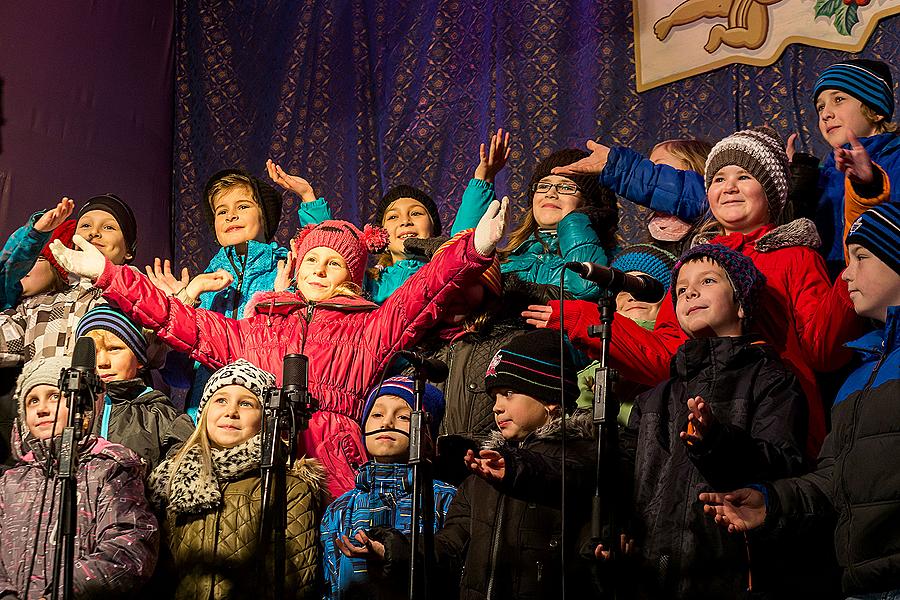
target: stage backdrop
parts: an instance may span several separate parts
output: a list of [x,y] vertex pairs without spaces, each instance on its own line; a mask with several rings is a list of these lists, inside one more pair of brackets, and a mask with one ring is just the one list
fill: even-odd
[[[513,132],[511,161],[498,180],[499,194],[508,194],[520,210],[529,205],[524,187],[537,160],[560,147],[582,146],[587,137],[648,151],[657,140],[694,135],[714,141],[740,127],[768,124],[783,134],[799,130],[803,147],[822,156],[826,149],[818,137],[810,92],[818,71],[850,54],[793,45],[770,68],[735,65],[644,92],[636,93],[631,2],[464,0],[311,0],[304,2],[197,0],[179,2],[176,27],[175,254],[181,263],[195,271],[205,266],[216,246],[199,204],[205,179],[219,168],[240,165],[263,177],[267,157],[305,177],[330,201],[335,215],[359,223],[368,221],[384,189],[401,182],[419,186],[433,193],[446,224],[452,220],[463,190],[478,161],[478,146],[497,125]],[[890,17],[879,24],[861,55],[900,65],[900,18]],[[625,202],[621,232],[627,241],[641,238],[644,214]],[[296,231],[298,198],[287,194],[278,239],[283,243]]]

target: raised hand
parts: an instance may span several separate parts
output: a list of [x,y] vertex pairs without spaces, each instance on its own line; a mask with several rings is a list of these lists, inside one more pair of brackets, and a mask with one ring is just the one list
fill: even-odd
[[154,258],[153,268],[149,265],[145,266],[145,271],[152,284],[162,291],[168,296],[176,296],[185,289],[190,281],[190,277],[187,268],[183,268],[181,274],[181,278],[176,278],[172,272],[170,261],[167,259],[161,262],[159,258]]
[[610,148],[589,139],[586,143],[587,148],[591,151],[590,155],[576,162],[566,166],[556,167],[551,170],[552,174],[565,176],[572,175],[600,175],[607,162]]
[[72,238],[73,243],[78,249],[67,248],[58,238],[52,241],[49,247],[52,253],[61,266],[67,271],[94,281],[99,278],[105,268],[106,258],[96,247],[76,233]]
[[53,208],[48,210],[41,215],[34,224],[34,228],[38,231],[45,233],[51,232],[65,221],[72,213],[74,209],[74,201],[64,196],[59,203]]
[[697,443],[702,442],[704,438],[715,425],[716,421],[714,416],[707,404],[700,396],[687,399],[687,404],[690,411],[688,418],[687,431],[680,432],[681,439],[690,445]]
[[717,523],[727,528],[729,532],[745,532],[758,527],[763,524],[766,514],[765,497],[760,491],[750,488],[741,488],[732,492],[726,493],[700,493],[699,500],[704,503],[703,511],[714,519]]
[[521,316],[525,319],[527,324],[531,325],[537,328],[546,328],[549,320],[552,315],[552,308],[547,305],[529,305],[526,310],[521,312]]
[[310,183],[302,177],[288,174],[278,165],[270,159],[266,161],[266,167],[269,177],[278,185],[285,189],[293,192],[300,196],[301,200],[305,202],[315,201],[317,198]]
[[[279,260],[277,264],[276,277],[273,286],[273,290],[277,292],[283,292],[289,288],[293,279],[295,270],[295,256],[293,250],[289,252],[284,260]],[[295,243],[291,240],[292,249]]]
[[510,153],[510,148],[509,143],[510,135],[508,131],[504,133],[503,128],[498,128],[497,133],[492,135],[487,148],[483,142],[479,147],[480,161],[478,166],[475,171],[474,178],[489,182],[493,182],[495,176],[505,165]]
[[353,558],[376,559],[383,559],[385,552],[384,545],[380,542],[370,539],[364,531],[360,531],[353,538],[363,546],[357,546],[347,535],[335,536],[335,545],[344,556]]
[[480,220],[474,232],[474,244],[476,251],[483,256],[490,256],[494,251],[497,244],[503,236],[507,225],[507,210],[509,199],[505,195],[501,201],[493,200]]
[[870,156],[851,129],[847,129],[847,137],[851,148],[847,149],[840,147],[834,148],[835,167],[854,183],[865,184],[871,183],[874,178],[873,166]]
[[473,473],[488,481],[493,481],[497,482],[502,481],[505,475],[505,460],[499,452],[484,449],[486,450],[480,450],[478,457],[472,450],[468,450],[463,460]]
[[227,288],[234,280],[233,276],[225,270],[220,269],[211,273],[203,273],[196,276],[189,282],[185,289],[186,300],[195,304],[202,293],[207,292],[215,292]]
[[798,133],[792,133],[788,138],[786,143],[785,150],[789,163],[793,160],[794,155],[796,151],[796,143],[799,137]]

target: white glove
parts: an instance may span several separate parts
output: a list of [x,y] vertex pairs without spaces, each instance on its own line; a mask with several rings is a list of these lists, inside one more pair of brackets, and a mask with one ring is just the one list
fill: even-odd
[[506,214],[509,201],[508,197],[504,196],[502,200],[498,202],[497,200],[492,201],[485,213],[481,218],[475,230],[473,243],[477,252],[483,256],[490,256],[494,251],[497,244],[503,236],[506,228]]
[[78,247],[81,251],[68,248],[58,239],[54,240],[49,247],[52,253],[61,266],[71,273],[96,281],[100,276],[105,268],[106,258],[99,250],[77,233],[72,239],[74,245]]

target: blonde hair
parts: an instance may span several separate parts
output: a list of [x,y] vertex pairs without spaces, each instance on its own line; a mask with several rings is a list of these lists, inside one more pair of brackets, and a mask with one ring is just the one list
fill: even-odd
[[707,158],[713,146],[705,141],[697,139],[680,138],[662,141],[654,146],[651,152],[661,148],[664,149],[682,162],[686,170],[692,170],[703,175],[705,171],[705,166]]
[[[889,121],[882,115],[876,114],[867,104],[861,104],[861,113],[868,122],[874,126],[875,130],[875,134],[888,133],[894,133],[899,129],[897,124]],[[879,120],[878,120],[878,116],[883,117]]]
[[174,477],[188,453],[195,447],[199,449],[202,471],[205,476],[213,476],[212,455],[211,453],[212,447],[208,438],[207,427],[209,406],[212,404],[208,401],[199,417],[197,425],[194,431],[172,460],[169,470],[169,479],[166,492],[167,496],[171,496],[171,488]]
[[510,234],[508,242],[503,248],[498,251],[501,262],[506,260],[513,251],[533,236],[543,245],[546,251],[549,248],[541,238],[538,232],[538,224],[534,216],[533,209],[529,208],[524,214],[522,221],[519,224]]
[[211,208],[215,209],[213,205],[215,199],[221,194],[230,189],[239,186],[243,186],[248,189],[251,197],[260,210],[262,210],[261,202],[256,196],[252,182],[249,178],[243,175],[235,173],[231,173],[223,176],[210,185],[207,195],[207,201]]

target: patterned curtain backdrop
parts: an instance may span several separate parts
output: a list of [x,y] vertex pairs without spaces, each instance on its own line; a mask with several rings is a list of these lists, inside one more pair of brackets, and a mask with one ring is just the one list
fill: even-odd
[[[361,224],[370,218],[384,189],[403,182],[431,191],[447,224],[453,219],[464,187],[478,163],[478,147],[498,125],[513,132],[511,159],[497,181],[499,193],[511,196],[517,214],[530,206],[524,188],[537,161],[560,147],[582,146],[587,137],[648,152],[655,142],[672,137],[700,137],[714,141],[742,126],[769,124],[784,135],[799,130],[803,146],[821,156],[827,151],[818,136],[810,93],[818,71],[848,54],[794,45],[771,67],[732,66],[639,94],[635,90],[631,2],[584,0],[308,0],[301,2],[254,0],[185,0],[177,5],[174,247],[176,262],[194,272],[205,267],[217,245],[202,212],[201,197],[206,177],[223,167],[239,165],[264,178],[267,157],[310,180],[318,194],[326,197],[336,216]],[[900,65],[900,18],[883,20],[861,55]],[[645,214],[624,201],[620,233],[625,242],[642,239]],[[298,198],[286,193],[278,240],[284,245],[297,227]]]

